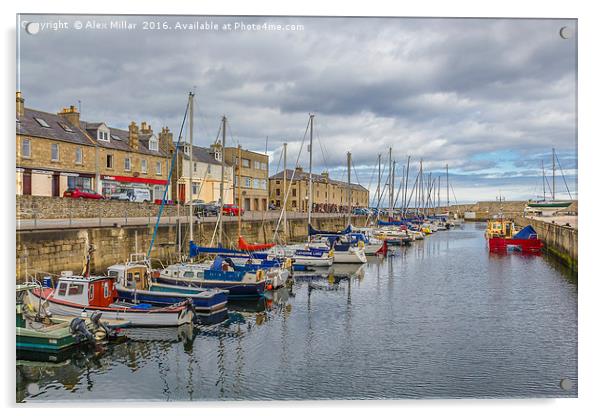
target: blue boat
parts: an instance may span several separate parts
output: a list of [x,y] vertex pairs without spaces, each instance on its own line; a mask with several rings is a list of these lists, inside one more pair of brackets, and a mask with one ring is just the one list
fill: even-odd
[[153,282],[150,278],[149,269],[145,263],[132,262],[134,263],[119,264],[109,267],[108,272],[109,276],[116,278],[116,288],[119,300],[139,304],[143,308],[144,304],[165,306],[181,302],[187,299],[191,300],[196,312],[206,314],[221,311],[227,306],[228,291],[218,289],[194,288],[186,288],[174,285],[166,285]]

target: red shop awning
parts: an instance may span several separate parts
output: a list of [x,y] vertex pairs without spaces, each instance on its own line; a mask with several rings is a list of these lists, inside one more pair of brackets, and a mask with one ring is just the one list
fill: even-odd
[[157,185],[167,185],[167,180],[163,180],[137,177],[117,176],[102,175],[102,179],[112,180],[120,182],[137,183],[143,183]]

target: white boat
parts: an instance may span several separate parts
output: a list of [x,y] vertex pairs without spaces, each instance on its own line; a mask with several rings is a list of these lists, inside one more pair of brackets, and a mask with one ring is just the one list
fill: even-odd
[[[362,242],[356,246],[350,244],[343,241],[333,244],[334,254],[334,258],[333,263],[367,263],[366,255],[363,248],[364,244]],[[330,243],[327,237],[318,237],[309,243],[309,247],[317,249],[330,250]],[[345,237],[343,234],[340,239],[345,241]]]
[[333,264],[334,256],[333,250],[313,249],[307,244],[291,244],[289,245],[273,247],[266,252],[271,256],[291,258],[295,265],[301,266],[322,267],[329,267]]
[[103,276],[92,276],[88,277],[76,276],[61,276],[56,289],[48,288],[39,288],[29,291],[30,301],[34,308],[43,308],[53,314],[78,317],[90,315],[95,312],[101,312],[103,318],[118,321],[130,322],[131,326],[177,326],[193,322],[194,310],[192,304],[188,301],[164,307],[153,307],[147,304],[141,304],[137,305],[123,302],[116,302],[115,293],[114,278]]

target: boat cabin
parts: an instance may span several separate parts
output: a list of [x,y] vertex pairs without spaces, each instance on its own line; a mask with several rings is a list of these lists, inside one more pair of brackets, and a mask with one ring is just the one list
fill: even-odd
[[106,307],[113,303],[115,297],[114,288],[114,279],[109,277],[101,276],[81,277],[83,276],[64,276],[59,279],[57,286],[53,293],[53,298],[86,306]]
[[514,234],[516,233],[513,220],[507,219],[496,219],[494,220],[489,220],[487,224],[486,235],[487,239],[494,238],[505,238],[509,239],[513,238]]
[[108,268],[108,276],[116,280],[122,287],[139,290],[149,290],[149,277],[148,268],[143,264],[131,264],[122,264],[114,265]]

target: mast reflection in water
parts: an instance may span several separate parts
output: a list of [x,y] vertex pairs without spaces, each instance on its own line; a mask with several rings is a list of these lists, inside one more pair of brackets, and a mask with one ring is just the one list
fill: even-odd
[[[386,259],[371,258],[364,266],[336,265],[327,270],[296,275],[294,284],[257,301],[230,304],[226,321],[203,326],[166,329],[129,330],[125,342],[103,346],[101,351],[78,352],[65,362],[50,364],[19,362],[17,366],[17,401],[190,400],[396,398],[479,397],[575,397],[577,393],[577,284],[570,274],[546,256],[490,255],[484,242],[482,224],[466,224],[461,228],[439,232],[408,247],[399,247]],[[570,379],[573,388],[565,390],[560,387],[561,379]]]

